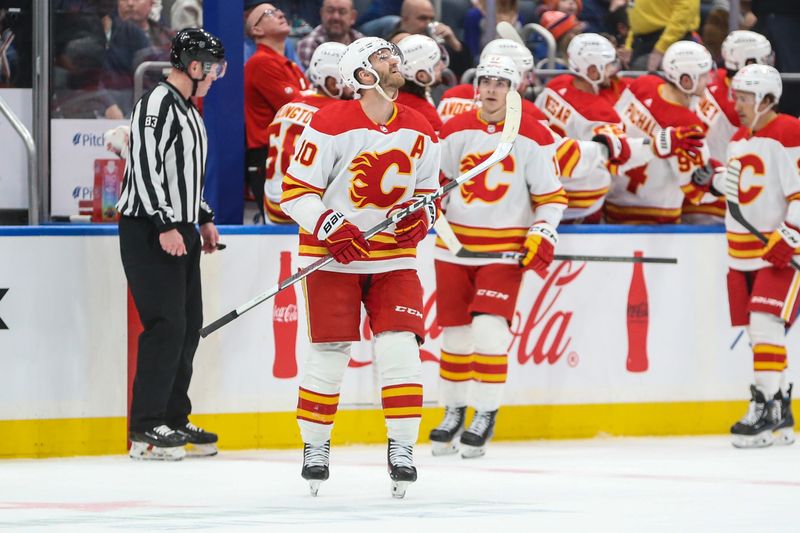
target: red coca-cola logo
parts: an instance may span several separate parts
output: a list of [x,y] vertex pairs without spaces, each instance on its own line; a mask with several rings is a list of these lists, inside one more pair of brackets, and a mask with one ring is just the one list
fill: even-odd
[[297,305],[293,304],[290,304],[286,306],[275,306],[273,309],[273,320],[277,322],[296,322],[298,319],[298,314]]

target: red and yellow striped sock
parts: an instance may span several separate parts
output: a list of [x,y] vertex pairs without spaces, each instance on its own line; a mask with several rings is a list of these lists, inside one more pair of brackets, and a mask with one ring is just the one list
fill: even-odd
[[507,354],[475,354],[472,366],[472,375],[474,380],[480,383],[496,383],[501,384],[506,382],[508,367],[508,358]]
[[472,379],[472,368],[473,354],[460,354],[452,353],[441,350],[440,367],[440,377],[446,381],[457,382],[465,382]]
[[422,384],[400,384],[396,385],[386,386],[382,388],[382,403],[385,417],[387,420],[409,418],[421,418],[423,395]]
[[754,366],[754,371],[759,372],[781,372],[787,368],[787,352],[785,346],[770,344],[756,344],[753,346]]
[[299,387],[297,410],[297,419],[318,424],[327,425],[332,425],[338,408],[339,398],[339,394],[322,394]]

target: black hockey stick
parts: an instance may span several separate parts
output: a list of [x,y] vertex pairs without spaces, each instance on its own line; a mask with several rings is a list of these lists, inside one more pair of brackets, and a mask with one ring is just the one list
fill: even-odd
[[[394,224],[416,211],[444,196],[452,190],[481,173],[493,165],[500,162],[508,156],[516,139],[522,114],[521,109],[521,99],[518,93],[510,92],[506,97],[506,113],[504,125],[498,145],[494,152],[484,161],[460,176],[439,188],[434,192],[421,198],[408,207],[398,211],[375,226],[363,233],[364,238],[369,239]],[[200,329],[201,336],[205,337],[218,329],[234,320],[249,310],[274,296],[282,290],[300,281],[312,273],[328,264],[334,260],[333,256],[327,255],[289,277],[282,280],[276,285],[206,326]]]
[[[768,243],[769,239],[756,228],[743,216],[739,203],[739,184],[741,169],[741,161],[737,159],[733,159],[728,163],[727,168],[725,188],[725,195],[728,211],[734,220],[744,227],[755,237],[764,244]],[[791,266],[800,272],[800,265],[793,258],[790,262]]]
[[[433,227],[450,252],[457,257],[464,258],[495,259],[510,259],[519,261],[524,257],[525,253],[512,251],[498,252],[482,252],[469,250],[460,242],[444,216],[440,216]],[[677,264],[677,258],[645,257],[610,256],[574,255],[554,254],[554,260],[565,260],[595,262],[649,263],[672,264]]]

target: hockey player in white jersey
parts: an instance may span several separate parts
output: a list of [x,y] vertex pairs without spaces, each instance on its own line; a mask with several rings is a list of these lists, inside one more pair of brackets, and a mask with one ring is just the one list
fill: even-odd
[[755,384],[750,386],[751,400],[747,414],[731,428],[733,445],[737,447],[761,447],[773,444],[791,444],[795,440],[791,407],[791,385],[787,381],[787,354],[785,330],[797,316],[800,273],[790,262],[797,263],[800,239],[800,120],[776,112],[775,107],[783,93],[780,74],[771,66],[754,64],[742,67],[732,80],[737,115],[743,125],[733,137],[728,150],[728,173],[715,176],[712,189],[734,195],[743,220],[769,239],[766,245],[728,211],[725,221],[728,241],[729,269],[727,280],[731,320],[733,326],[746,326],[752,346]]
[[[557,151],[562,183],[569,199],[569,205],[564,214],[564,220],[586,223],[601,221],[603,203],[611,182],[609,165],[618,166],[629,162],[633,153],[633,166],[641,165],[653,158],[652,149],[643,144],[644,138],[628,141],[621,119],[610,102],[599,94],[603,85],[614,72],[616,61],[616,52],[612,44],[603,36],[592,33],[579,34],[571,41],[567,51],[571,73],[553,78],[537,98],[536,105],[548,117],[549,127],[563,137]],[[604,151],[596,142],[606,147]]]
[[[523,268],[514,260],[456,258],[438,239],[435,251],[438,323],[443,327],[440,367],[440,386],[446,410],[444,420],[430,434],[434,455],[454,453],[459,442],[463,458],[482,456],[493,432],[507,373],[507,351],[511,338],[509,326],[525,268],[529,268],[544,276],[552,259],[557,239],[557,229],[567,199],[558,178],[555,141],[549,130],[536,121],[523,120],[511,154],[502,161],[464,184],[445,199],[444,209],[454,231],[465,247],[480,251],[524,251]],[[512,60],[504,56],[488,56],[478,66],[475,84],[482,104],[480,109],[465,112],[448,121],[441,132],[443,173],[446,178],[453,178],[480,163],[497,148],[505,116],[506,94],[517,89],[519,74]],[[468,428],[464,430],[467,405],[476,411]]]
[[408,484],[416,480],[417,472],[413,462],[413,447],[417,440],[422,409],[421,361],[418,347],[423,338],[422,289],[416,270],[416,246],[424,238],[436,217],[436,206],[428,206],[397,222],[393,230],[379,233],[368,242],[361,234],[395,211],[438,189],[440,144],[428,121],[419,113],[394,101],[404,80],[399,70],[401,61],[395,46],[380,38],[364,37],[348,45],[338,66],[344,82],[357,92],[355,100],[337,102],[317,111],[303,132],[283,183],[282,209],[299,224],[301,267],[329,254],[336,260],[305,278],[305,294],[311,343],[299,392],[297,417],[304,446],[302,477],[309,481],[313,495],[329,474],[330,435],[338,405],[341,382],[350,357],[352,343],[360,340],[360,310],[363,303],[370,320],[388,436],[387,458],[393,497],[403,497]]
[[[729,143],[741,125],[735,109],[731,80],[738,71],[748,63],[771,64],[773,58],[772,47],[765,36],[751,31],[737,30],[730,33],[722,43],[721,51],[725,66],[716,70],[696,108],[696,113],[707,127],[705,141],[712,159],[724,163]],[[724,198],[706,200],[696,205],[684,202],[682,221],[686,223],[723,223],[725,215],[725,207]]]
[[430,88],[441,81],[441,74],[448,64],[447,52],[434,40],[428,36],[415,34],[403,38],[397,45],[404,58],[400,70],[407,82],[400,89],[397,102],[410,107],[418,111],[427,118],[437,135],[442,126],[442,121],[438,114],[430,93]]
[[352,96],[352,90],[343,85],[338,69],[338,64],[346,47],[343,43],[325,42],[316,48],[310,60],[306,74],[313,86],[311,90],[305,91],[297,98],[279,109],[268,129],[268,137],[269,145],[266,164],[266,174],[264,202],[267,223],[278,224],[294,224],[293,220],[282,211],[280,205],[283,179],[289,167],[298,139],[316,111],[344,97],[348,98]]
[[705,131],[701,121],[691,109],[692,100],[702,95],[709,80],[713,62],[709,53],[702,45],[689,41],[678,41],[667,49],[662,63],[667,80],[654,75],[648,75],[635,79],[623,93],[615,107],[623,121],[628,138],[650,138],[655,157],[645,164],[636,165],[630,164],[622,165],[612,179],[612,185],[606,200],[606,220],[617,223],[679,223],[684,196],[697,203],[704,194],[692,184],[691,174],[698,169],[713,173],[708,151],[703,142]]

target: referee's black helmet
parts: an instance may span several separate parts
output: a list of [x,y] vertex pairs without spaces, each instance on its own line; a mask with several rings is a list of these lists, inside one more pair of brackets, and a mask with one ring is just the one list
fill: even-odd
[[170,59],[172,66],[182,71],[186,72],[192,61],[198,61],[204,64],[204,73],[208,73],[213,64],[225,64],[225,50],[221,40],[209,32],[196,28],[190,28],[179,31],[172,40]]

